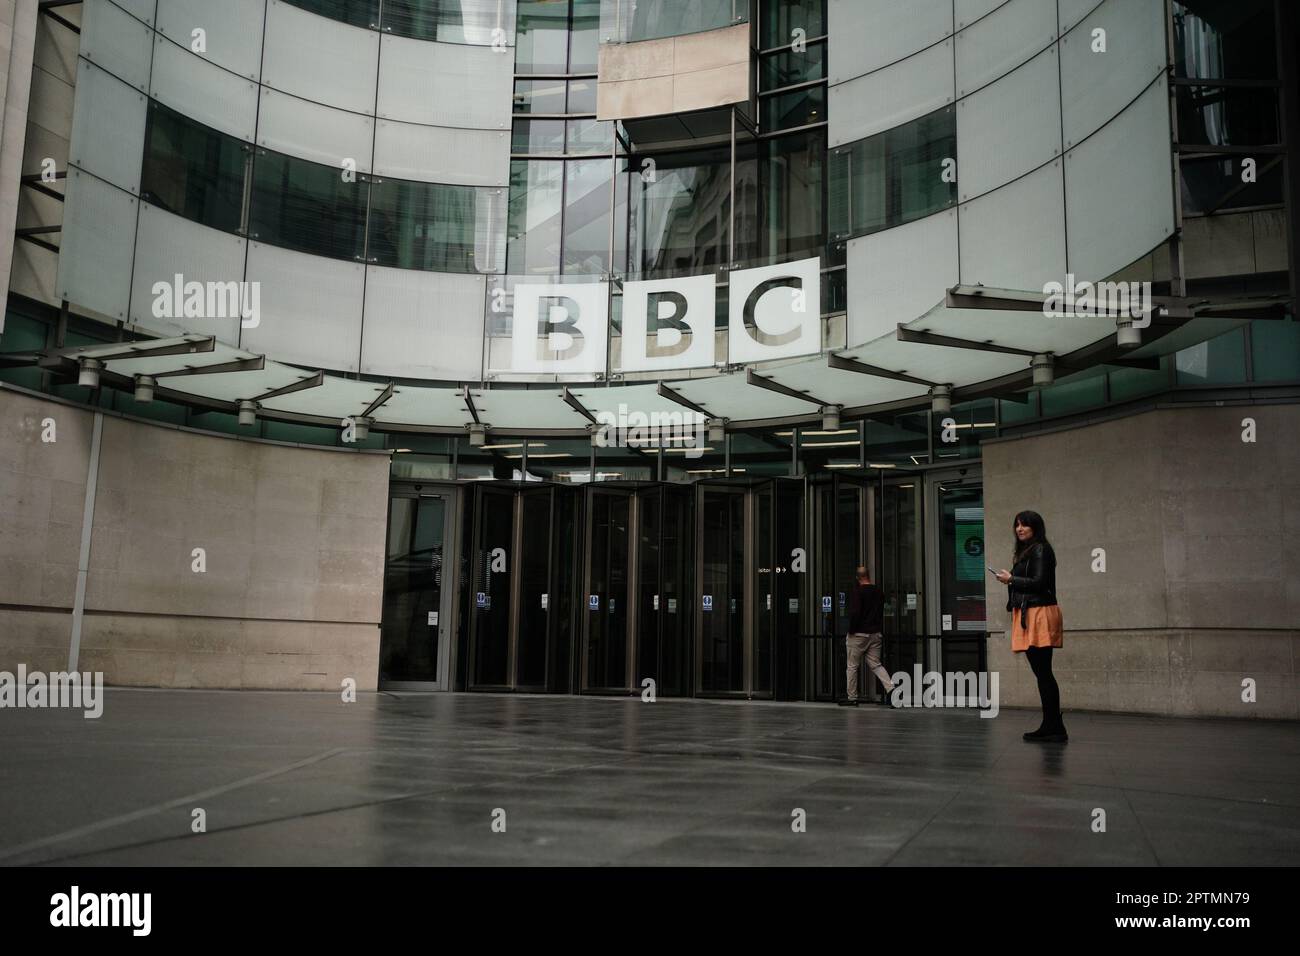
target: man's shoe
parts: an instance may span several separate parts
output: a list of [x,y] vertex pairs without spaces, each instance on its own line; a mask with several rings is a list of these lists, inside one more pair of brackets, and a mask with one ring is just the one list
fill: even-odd
[[854,707],[858,706],[858,699],[846,697],[836,702],[841,706],[850,706]]
[[893,706],[892,697],[893,691],[892,689],[884,693],[877,701],[877,705],[888,706]]

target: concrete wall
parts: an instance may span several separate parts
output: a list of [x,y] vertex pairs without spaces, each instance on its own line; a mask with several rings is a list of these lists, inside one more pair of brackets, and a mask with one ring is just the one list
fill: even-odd
[[[389,465],[388,456],[303,448],[208,435],[105,415],[99,456],[78,665],[80,670],[102,670],[109,684],[179,687],[338,689],[343,677],[354,677],[360,689],[374,689],[377,679]],[[68,662],[94,412],[0,389],[0,669],[12,670],[20,661],[39,669],[62,669]],[[48,416],[57,422],[57,442],[42,443],[39,423]],[[206,572],[192,571],[195,548],[205,549]]]
[[[1300,406],[1261,406],[1165,408],[1118,420],[983,445],[986,527],[990,565],[1006,566],[1014,514],[1023,508],[1041,512],[1058,557],[1058,591],[1066,627],[1064,646],[1054,662],[1066,708],[1177,715],[1300,718],[1300,467]],[[1000,670],[1003,704],[1037,706],[1036,688],[1025,661],[1010,652],[1004,588],[989,589],[990,635],[990,668]],[[1257,703],[1242,702],[1242,680],[1257,682]],[[1244,418],[1256,421],[1256,442],[1242,442]],[[1105,548],[1106,572],[1093,572],[1093,549]]]
[[635,42],[602,44],[599,51],[597,116],[600,120],[626,119],[688,112],[748,101],[751,95],[750,30],[748,23],[702,33]]

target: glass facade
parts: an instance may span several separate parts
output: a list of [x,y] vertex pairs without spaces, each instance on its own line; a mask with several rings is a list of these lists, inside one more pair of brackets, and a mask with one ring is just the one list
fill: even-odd
[[599,0],[601,42],[631,42],[660,39],[709,31],[748,22],[750,11],[750,0]]
[[311,12],[352,26],[377,30],[395,36],[452,43],[479,45],[499,44],[507,38],[507,24],[500,19],[504,6],[495,0],[381,0],[314,0],[285,0],[290,4]]
[[143,200],[203,225],[309,254],[403,268],[455,273],[498,273],[503,263],[506,204],[502,189],[410,181],[356,173],[260,148],[253,150],[247,143],[197,123],[155,102],[151,104],[144,151],[141,192]]

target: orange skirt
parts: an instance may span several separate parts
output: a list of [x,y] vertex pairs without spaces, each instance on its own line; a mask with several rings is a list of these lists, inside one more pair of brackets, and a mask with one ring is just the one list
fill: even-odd
[[1039,607],[1031,607],[1027,609],[1027,628],[1021,624],[1022,613],[1019,608],[1014,611],[1011,638],[1013,652],[1022,652],[1031,647],[1046,647],[1061,648],[1063,643],[1063,620],[1059,604]]

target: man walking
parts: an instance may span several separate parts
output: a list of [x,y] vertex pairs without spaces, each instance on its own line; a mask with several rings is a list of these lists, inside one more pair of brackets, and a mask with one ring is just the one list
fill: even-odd
[[855,571],[856,583],[851,590],[849,602],[849,632],[846,638],[847,660],[847,696],[850,703],[857,703],[861,662],[865,654],[868,669],[878,677],[885,691],[885,697],[879,702],[887,704],[894,685],[888,672],[881,664],[884,595],[880,588],[871,582],[866,566],[858,566]]

